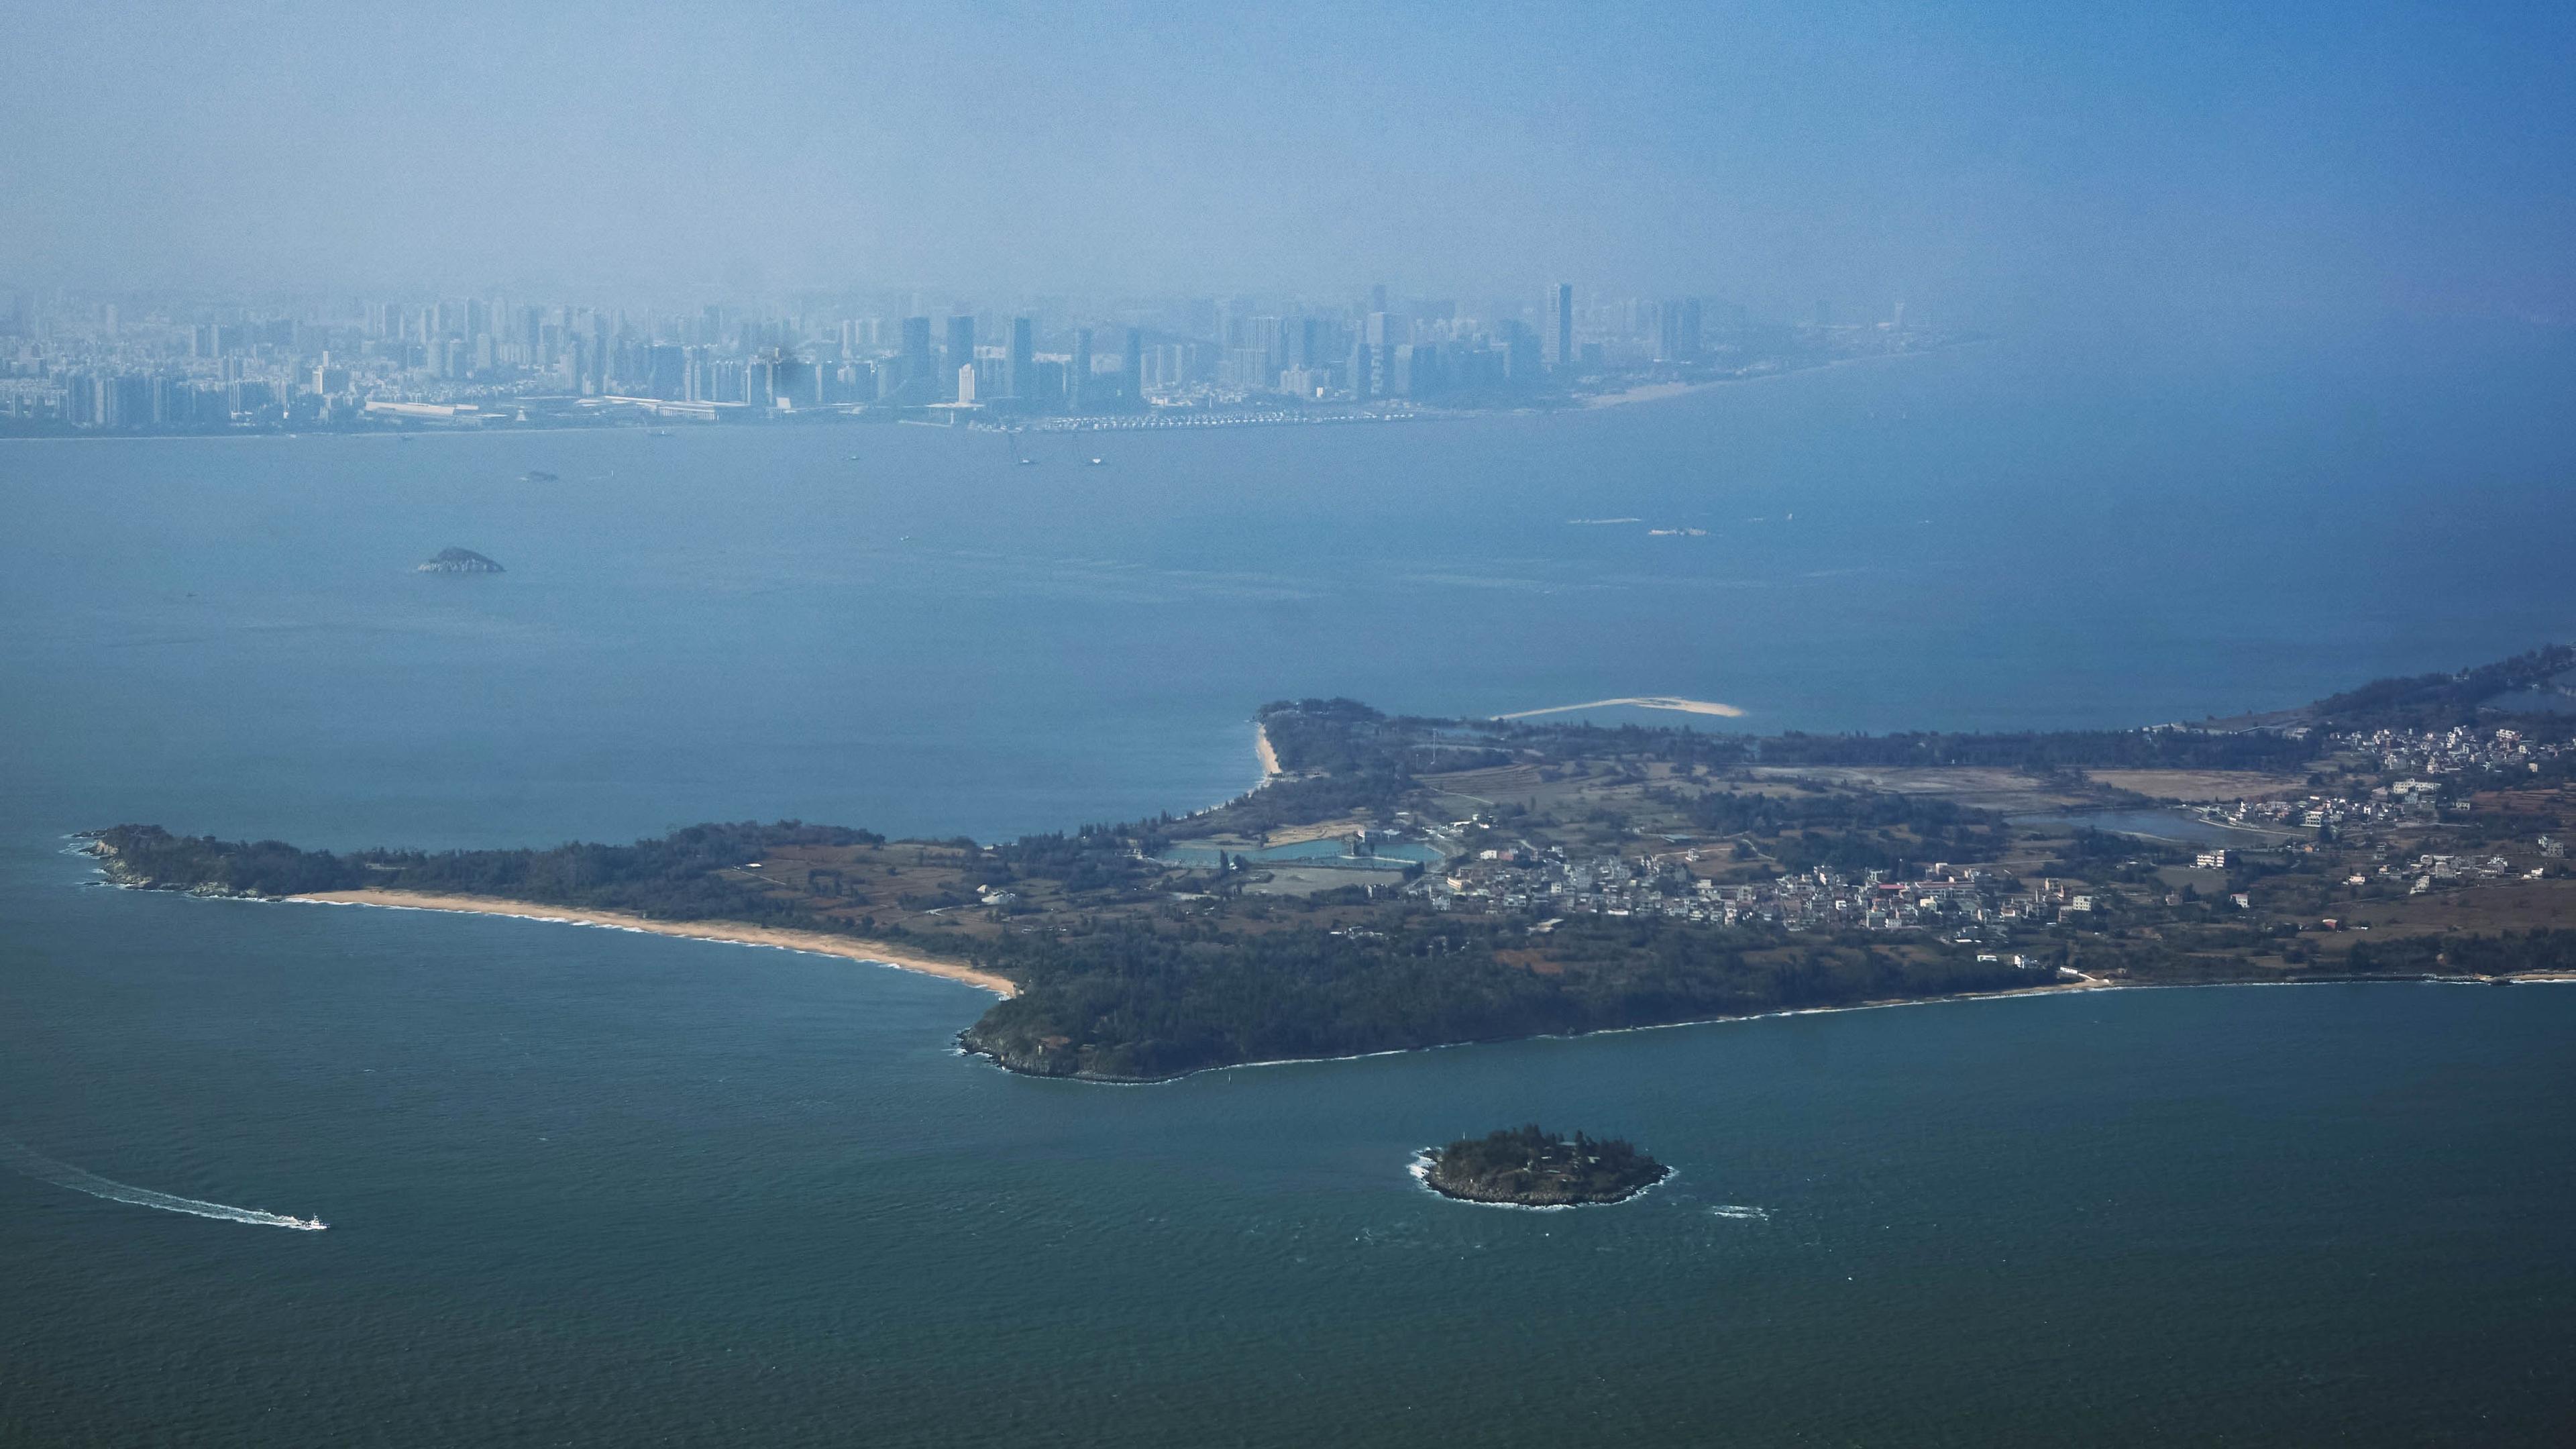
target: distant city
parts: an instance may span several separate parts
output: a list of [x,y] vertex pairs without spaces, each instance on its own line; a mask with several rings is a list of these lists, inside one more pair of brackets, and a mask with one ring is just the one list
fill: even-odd
[[1903,303],[1847,319],[1822,302],[1803,318],[1756,318],[1742,305],[1699,298],[1591,297],[1564,283],[1532,298],[1481,304],[1392,296],[1380,285],[1339,304],[1196,297],[1084,307],[1053,297],[1006,309],[928,305],[921,294],[653,312],[496,295],[266,306],[89,297],[57,290],[0,292],[0,433],[189,433],[850,420],[1009,428],[1070,428],[1380,419],[1433,411],[1574,405],[1957,340],[1907,322]]

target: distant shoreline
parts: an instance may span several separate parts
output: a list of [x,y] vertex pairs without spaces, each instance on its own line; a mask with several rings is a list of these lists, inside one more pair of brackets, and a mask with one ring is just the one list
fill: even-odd
[[612,928],[686,939],[759,946],[837,957],[951,980],[992,992],[1007,1000],[1019,990],[1009,979],[964,963],[889,949],[869,941],[814,932],[713,921],[668,921],[621,912],[548,905],[490,897],[363,889],[282,897],[290,902],[460,913]]

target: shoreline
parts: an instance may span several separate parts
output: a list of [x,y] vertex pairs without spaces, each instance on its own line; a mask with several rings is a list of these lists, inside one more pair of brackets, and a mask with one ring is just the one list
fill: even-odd
[[1466,1196],[1447,1190],[1430,1181],[1431,1155],[1437,1149],[1425,1147],[1416,1150],[1406,1169],[1422,1190],[1442,1200],[1472,1206],[1535,1212],[1571,1211],[1586,1208],[1605,1208],[1623,1206],[1641,1199],[1680,1176],[1679,1168],[1666,1165],[1656,1179],[1614,1199],[1563,1203],[1526,1203]]
[[1327,1056],[1267,1059],[1206,1066],[1165,1077],[1112,1077],[1022,1072],[999,1061],[989,1052],[961,1046],[959,1054],[982,1059],[995,1070],[1042,1080],[1058,1080],[1094,1086],[1156,1087],[1176,1084],[1197,1076],[1246,1070],[1307,1065],[1326,1065],[1435,1052],[1541,1041],[1572,1042],[1627,1034],[1742,1024],[1806,1016],[2035,998],[2101,992],[2370,985],[2512,986],[2534,984],[2576,984],[2576,969],[2497,976],[2398,975],[2347,975],[2289,980],[2227,980],[2176,982],[2121,982],[2091,977],[2039,986],[1795,1008],[1574,1032],[1560,1032],[1477,1039]]
[[1266,729],[1266,724],[1256,723],[1256,754],[1262,770],[1262,784],[1266,785],[1281,777],[1284,773]]
[[1676,381],[1640,384],[1617,392],[1585,395],[1573,411],[1584,411],[1669,400],[1727,386],[1801,375],[1840,367],[1914,356],[1965,346],[1988,339],[1970,338],[1915,351],[1883,352],[1831,358],[1801,366],[1687,382]]
[[666,921],[622,912],[547,905],[499,898],[372,889],[361,889],[279,897],[285,902],[447,912],[619,929],[691,940],[766,947],[835,957],[956,981],[1008,999],[1018,994],[1016,985],[1005,977],[959,962],[887,949],[860,939],[822,933],[718,921],[688,922]]

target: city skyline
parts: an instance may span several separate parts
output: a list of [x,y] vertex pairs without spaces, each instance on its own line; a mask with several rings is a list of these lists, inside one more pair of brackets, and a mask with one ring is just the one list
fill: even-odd
[[952,302],[946,311],[913,313],[927,294],[669,310],[598,307],[489,293],[428,301],[356,298],[266,309],[215,302],[134,304],[55,291],[0,290],[0,428],[15,430],[195,431],[356,425],[839,416],[941,422],[1119,415],[1209,418],[1226,411],[1433,405],[1456,409],[1566,400],[1648,382],[1710,382],[1866,352],[1939,344],[1938,334],[1905,324],[1904,304],[1837,324],[1830,301],[1797,319],[1758,317],[1743,305],[1712,298],[1596,295],[1559,282],[1534,300],[1416,298],[1374,283],[1340,306],[1248,296],[1158,298],[1103,312],[1051,297],[1022,310]]

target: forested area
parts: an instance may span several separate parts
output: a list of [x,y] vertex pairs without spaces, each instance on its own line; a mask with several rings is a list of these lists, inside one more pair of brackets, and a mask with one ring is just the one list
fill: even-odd
[[1754,933],[1648,919],[1566,922],[1524,961],[1503,959],[1519,933],[1495,926],[1390,914],[1382,931],[1348,934],[1301,928],[1253,933],[1112,927],[1090,935],[1013,942],[989,963],[1024,984],[1023,994],[997,1005],[966,1034],[968,1043],[1018,1069],[1048,1074],[1150,1079],[1237,1062],[1355,1054],[1456,1042],[1584,1032],[1785,1009],[2028,985],[2030,973],[1964,952],[1928,955],[1827,940],[1789,942]]
[[2346,958],[2347,968],[2357,973],[2381,974],[2476,975],[2576,970],[2576,930],[2540,928],[2522,932],[2508,931],[2493,935],[2447,934],[2395,938],[2354,944]]
[[551,848],[435,852],[368,850],[343,855],[299,849],[281,842],[224,842],[211,837],[178,837],[156,826],[120,826],[98,833],[116,872],[138,885],[278,896],[366,888],[461,894],[621,911],[672,920],[723,919],[833,927],[804,911],[774,900],[761,888],[717,875],[784,846],[876,844],[884,838],[871,832],[793,822],[704,824],[626,846],[574,843]]
[[1461,1138],[1431,1152],[1427,1181],[1442,1193],[1479,1200],[1537,1205],[1616,1202],[1660,1181],[1668,1169],[1625,1139],[1594,1139],[1579,1130],[1571,1140],[1530,1123],[1518,1129],[1497,1130],[1482,1138]]
[[2511,658],[2452,673],[2380,679],[2317,702],[2310,711],[2342,728],[2441,729],[2476,721],[2479,706],[2501,694],[2539,686],[2576,666],[2576,646],[2552,645]]

